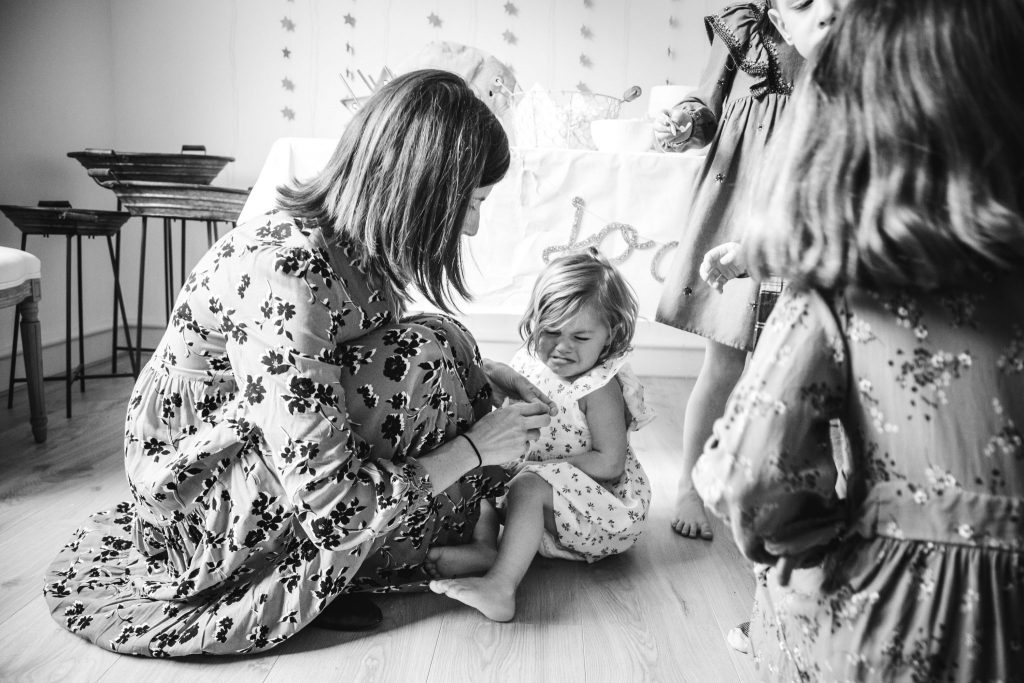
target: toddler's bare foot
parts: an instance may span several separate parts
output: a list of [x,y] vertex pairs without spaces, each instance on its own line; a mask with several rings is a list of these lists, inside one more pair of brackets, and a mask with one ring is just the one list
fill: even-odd
[[713,536],[710,522],[708,518],[701,497],[692,489],[679,490],[671,524],[672,528],[682,536],[711,540]]
[[506,622],[512,620],[515,614],[515,589],[485,577],[461,579],[437,580],[430,582],[430,588],[433,592],[445,595],[476,609],[489,619],[500,622]]
[[430,548],[424,564],[424,569],[433,579],[440,579],[453,578],[486,572],[493,564],[497,555],[497,550],[494,545],[480,541],[462,545],[442,546]]

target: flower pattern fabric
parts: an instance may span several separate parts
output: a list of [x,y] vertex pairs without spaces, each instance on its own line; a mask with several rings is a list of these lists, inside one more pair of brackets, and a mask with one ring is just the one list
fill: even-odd
[[[785,681],[1010,681],[1024,678],[1024,311],[1022,277],[1006,275],[960,291],[923,295],[852,290],[829,301],[814,293],[786,293],[773,314],[750,364],[694,471],[694,482],[706,502],[733,520],[740,541],[775,555],[802,556],[810,566],[795,571],[788,586],[780,586],[777,569],[759,565],[751,636],[755,661],[765,679]],[[838,417],[850,438],[847,496],[839,499],[828,424]]]
[[474,469],[446,491],[434,491],[417,457],[463,431],[490,409],[491,391],[472,337],[460,324],[441,315],[400,318],[398,308],[371,285],[351,242],[328,242],[315,223],[274,212],[236,228],[214,245],[185,282],[164,337],[137,382],[129,402],[125,431],[125,464],[132,500],[92,516],[58,555],[47,572],[44,591],[54,618],[71,632],[116,652],[156,656],[254,652],[272,647],[305,627],[341,592],[421,588],[428,577],[421,566],[429,546],[469,542],[481,499],[503,493],[502,468]]
[[576,466],[563,460],[591,451],[590,430],[578,403],[581,399],[611,381],[619,381],[630,417],[629,430],[637,430],[655,417],[643,400],[643,388],[623,356],[605,361],[571,382],[551,372],[544,363],[524,349],[520,349],[510,362],[510,366],[532,382],[558,405],[559,412],[531,445],[523,461],[513,468],[513,472],[530,471],[543,478],[552,487],[554,520],[557,528],[557,537],[545,531],[540,552],[544,556],[593,562],[608,556],[624,552],[634,545],[643,531],[650,504],[651,492],[649,480],[631,446],[627,446],[625,471],[616,481],[596,481]]

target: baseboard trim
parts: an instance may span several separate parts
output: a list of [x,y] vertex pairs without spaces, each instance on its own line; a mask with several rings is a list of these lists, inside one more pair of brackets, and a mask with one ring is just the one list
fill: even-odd
[[[110,372],[111,344],[111,328],[106,328],[84,335],[84,363],[86,367],[105,362],[109,365],[106,369],[94,368],[96,372]],[[45,344],[42,349],[43,371],[47,377],[63,374],[66,369],[65,344],[62,340]],[[6,397],[9,381],[11,354],[0,356],[0,396]],[[144,347],[152,348],[164,331],[162,327],[143,327],[143,337]],[[117,372],[130,372],[130,364],[126,351],[119,354]],[[21,341],[19,337],[19,350],[16,366],[17,376],[22,379],[25,375]],[[76,338],[71,345],[71,369],[79,366],[78,344]],[[16,390],[25,384],[20,382],[16,386]],[[131,334],[135,332],[133,327]]]

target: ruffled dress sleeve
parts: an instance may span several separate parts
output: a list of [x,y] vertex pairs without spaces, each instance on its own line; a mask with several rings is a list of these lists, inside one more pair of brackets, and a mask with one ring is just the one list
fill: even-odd
[[624,354],[615,358],[609,359],[591,369],[589,372],[573,381],[571,385],[571,398],[577,401],[613,380],[618,380],[622,392],[624,403],[630,415],[629,430],[634,431],[650,423],[655,417],[653,409],[648,406],[644,399],[644,388],[628,363],[628,355]]
[[711,47],[711,51],[703,71],[699,86],[673,107],[673,111],[685,111],[693,121],[693,129],[690,137],[679,147],[679,151],[704,147],[711,142],[717,131],[724,104],[731,92],[737,68],[767,74],[767,63],[760,65],[750,59],[751,45],[756,42],[755,29],[761,16],[762,8],[757,3],[741,3],[724,8],[721,13],[705,17],[705,23]]
[[629,427],[630,431],[636,431],[650,423],[655,417],[655,411],[644,401],[644,387],[628,363],[622,363],[616,376],[619,380],[625,405],[631,417]]

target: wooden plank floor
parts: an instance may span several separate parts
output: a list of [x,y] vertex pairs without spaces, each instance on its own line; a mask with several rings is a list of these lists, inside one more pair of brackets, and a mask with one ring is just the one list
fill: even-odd
[[749,657],[732,651],[724,642],[727,630],[747,617],[753,594],[752,572],[717,519],[714,543],[680,539],[668,526],[681,429],[681,410],[692,386],[686,379],[647,378],[647,395],[659,418],[632,437],[638,454],[653,482],[654,496],[648,530],[637,546],[624,555],[591,565],[538,558],[521,588],[517,619],[508,625],[490,622],[474,611],[441,596],[423,594],[381,597],[385,620],[381,628],[369,634],[346,634],[309,628],[271,652],[251,657],[193,657],[177,660],[152,660],[111,654],[71,635],[52,622],[41,594],[42,572],[85,515],[129,497],[121,462],[121,429],[131,379],[92,380],[84,394],[74,392],[73,419],[64,418],[62,387],[48,382],[49,439],[39,446],[31,438],[24,384],[15,390],[15,408],[0,407],[0,681],[268,681],[588,681],[751,681],[757,679]]

